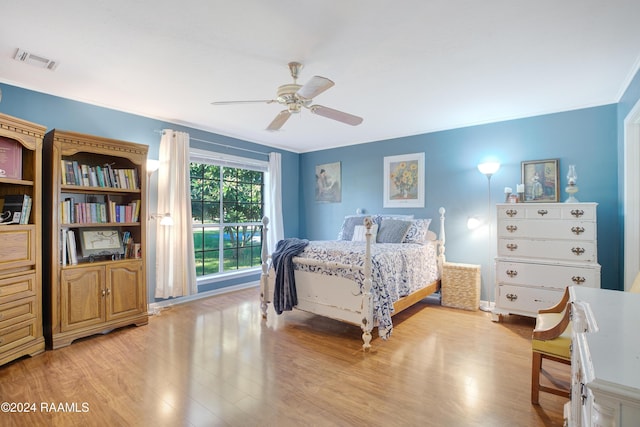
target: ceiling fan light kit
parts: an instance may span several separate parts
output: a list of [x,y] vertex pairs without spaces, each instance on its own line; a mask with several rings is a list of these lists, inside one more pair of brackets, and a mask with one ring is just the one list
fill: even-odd
[[221,105],[255,103],[277,103],[286,106],[286,109],[281,111],[269,125],[266,129],[272,131],[279,130],[286,122],[291,115],[299,113],[303,107],[308,109],[314,114],[350,125],[355,126],[363,122],[362,118],[351,114],[320,105],[312,105],[313,98],[335,85],[334,82],[327,78],[319,76],[314,76],[304,85],[297,84],[297,80],[299,73],[303,66],[298,62],[290,62],[288,65],[293,79],[293,83],[278,86],[276,99],[270,100],[242,101],[224,101],[212,102],[212,105]]

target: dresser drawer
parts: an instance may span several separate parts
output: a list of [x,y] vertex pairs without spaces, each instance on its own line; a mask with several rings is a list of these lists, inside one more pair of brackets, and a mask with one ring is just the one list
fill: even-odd
[[577,285],[596,288],[600,288],[600,266],[597,265],[592,268],[587,266],[559,265],[540,264],[497,260],[496,265],[496,278],[499,283],[517,285],[524,285],[539,286],[542,288],[551,288],[563,291],[565,287]]
[[35,247],[35,225],[4,225],[0,230],[0,269],[4,270],[26,266],[35,265],[36,250]]
[[581,241],[577,242],[557,240],[511,239],[499,238],[497,253],[499,257],[531,258],[578,262],[597,262],[597,251],[596,242],[592,241]]
[[27,343],[31,342],[37,338],[38,331],[39,329],[36,324],[37,319],[35,318],[1,329],[0,330],[0,352],[3,352]]
[[596,219],[596,204],[567,204],[553,203],[551,204],[525,203],[513,204],[499,205],[497,213],[498,219],[502,218],[509,219],[532,219],[551,220],[558,219],[592,221]]
[[513,312],[520,312],[537,313],[538,310],[552,307],[560,301],[562,297],[562,291],[556,290],[524,287],[508,285],[499,285],[496,294],[496,305],[502,309]]
[[505,219],[498,222],[498,237],[516,238],[525,237],[534,237],[538,239],[562,239],[578,241],[587,240],[596,240],[597,236],[595,222],[562,220],[551,220],[547,221],[541,220],[530,220],[526,221]]
[[37,308],[35,307],[36,303],[36,299],[34,295],[33,297],[26,298],[6,303],[0,305],[0,330],[12,325],[35,317]]
[[4,303],[27,297],[36,295],[35,285],[36,279],[35,273],[31,273],[0,280],[0,306]]

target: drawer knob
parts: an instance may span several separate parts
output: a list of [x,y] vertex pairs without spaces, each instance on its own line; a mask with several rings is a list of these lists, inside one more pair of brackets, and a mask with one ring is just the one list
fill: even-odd
[[518,274],[516,270],[507,270],[506,273],[510,278],[512,278],[516,276],[518,275],[516,274]]
[[515,225],[508,225],[507,227],[506,225],[506,230],[512,233],[516,231],[517,231],[518,227]]
[[543,216],[549,213],[548,212],[546,209],[540,209],[536,212],[541,216]]
[[509,301],[513,302],[513,301],[517,300],[518,296],[516,294],[512,294],[510,293],[506,295],[506,297]]
[[586,281],[587,280],[583,277],[579,276],[573,276],[571,280],[575,283],[575,284],[580,285]]
[[578,256],[582,255],[585,251],[585,249],[583,248],[575,247],[570,250],[574,253],[574,254]]
[[516,216],[518,212],[516,209],[509,209],[505,211],[506,215],[510,217]]
[[517,249],[518,247],[518,245],[514,243],[510,243],[506,245],[507,249],[510,249],[508,250],[513,251]]
[[577,218],[579,218],[584,215],[584,211],[580,209],[575,209],[570,211],[571,215]]
[[574,234],[578,235],[582,234],[585,230],[584,227],[579,226],[575,226],[571,228],[571,230]]

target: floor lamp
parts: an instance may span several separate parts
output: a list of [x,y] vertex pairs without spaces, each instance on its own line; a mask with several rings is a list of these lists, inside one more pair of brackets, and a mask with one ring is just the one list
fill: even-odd
[[487,277],[488,277],[487,290],[487,303],[485,307],[479,307],[484,311],[491,311],[491,301],[492,299],[491,294],[493,287],[491,285],[493,281],[493,268],[491,268],[492,250],[494,242],[492,238],[492,216],[491,187],[491,177],[500,169],[500,163],[494,162],[487,162],[483,163],[479,163],[477,167],[479,171],[487,177],[488,181],[488,216],[487,214],[488,222],[488,251],[489,257]]

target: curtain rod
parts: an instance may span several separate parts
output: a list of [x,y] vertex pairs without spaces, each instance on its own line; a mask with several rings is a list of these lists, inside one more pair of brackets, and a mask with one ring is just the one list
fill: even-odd
[[[197,138],[191,137],[190,135],[190,140],[192,140],[205,143],[219,146],[230,149],[244,151],[258,154],[263,155],[269,157],[269,153],[262,152],[254,150],[238,147],[233,146],[212,141],[205,140]],[[156,130],[157,133],[163,134],[164,130]]]

